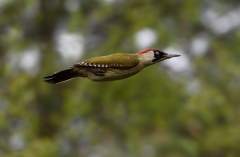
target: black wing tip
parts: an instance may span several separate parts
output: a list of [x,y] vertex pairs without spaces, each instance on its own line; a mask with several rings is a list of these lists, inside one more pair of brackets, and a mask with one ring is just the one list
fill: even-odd
[[57,84],[65,82],[71,79],[72,79],[77,76],[77,74],[73,72],[71,67],[70,69],[62,70],[51,75],[44,77],[44,81],[48,83],[55,84]]
[[59,84],[70,80],[74,78],[65,79],[67,80],[61,81],[57,80],[57,78],[53,77],[54,78],[50,78],[43,80],[46,82],[52,84]]
[[53,78],[53,75],[50,75],[43,78],[44,79],[48,79]]
[[54,78],[49,78],[51,79],[45,79],[44,81],[48,83],[54,84],[58,83],[54,81]]
[[57,84],[58,83],[56,79],[56,75],[54,74],[49,76],[44,77],[44,81],[48,83],[55,84]]

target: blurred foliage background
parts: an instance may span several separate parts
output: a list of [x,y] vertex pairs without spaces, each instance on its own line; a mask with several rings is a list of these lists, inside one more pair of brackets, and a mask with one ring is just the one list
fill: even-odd
[[[240,4],[238,0],[161,0],[25,0],[0,0],[0,156],[7,157],[59,157],[79,156],[88,157],[195,157],[234,157],[240,155]],[[92,57],[114,53],[133,53],[149,47],[154,47],[162,49],[167,53],[181,53],[181,57],[169,60],[147,68],[140,73],[128,79],[113,82],[97,83],[84,79],[76,79],[63,84],[55,85],[48,84],[43,81],[43,77],[61,69],[69,67],[73,63]]]

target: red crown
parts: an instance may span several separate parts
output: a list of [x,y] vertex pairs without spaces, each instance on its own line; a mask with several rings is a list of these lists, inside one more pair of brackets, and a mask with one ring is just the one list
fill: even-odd
[[149,51],[158,50],[157,48],[151,48],[147,49],[137,52],[137,54],[143,54]]

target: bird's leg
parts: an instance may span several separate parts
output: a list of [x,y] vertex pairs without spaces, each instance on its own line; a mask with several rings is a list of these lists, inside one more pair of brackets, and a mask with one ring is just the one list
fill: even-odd
[[101,69],[97,68],[99,69],[92,69],[92,73],[96,76],[104,76],[106,72],[106,69]]

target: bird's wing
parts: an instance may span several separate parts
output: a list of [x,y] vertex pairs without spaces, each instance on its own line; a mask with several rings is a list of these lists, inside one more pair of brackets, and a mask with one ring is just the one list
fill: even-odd
[[92,58],[79,63],[73,65],[73,66],[78,67],[93,67],[110,68],[131,68],[138,65],[139,63],[139,61],[136,55],[132,54],[110,54],[112,55],[98,57]]

